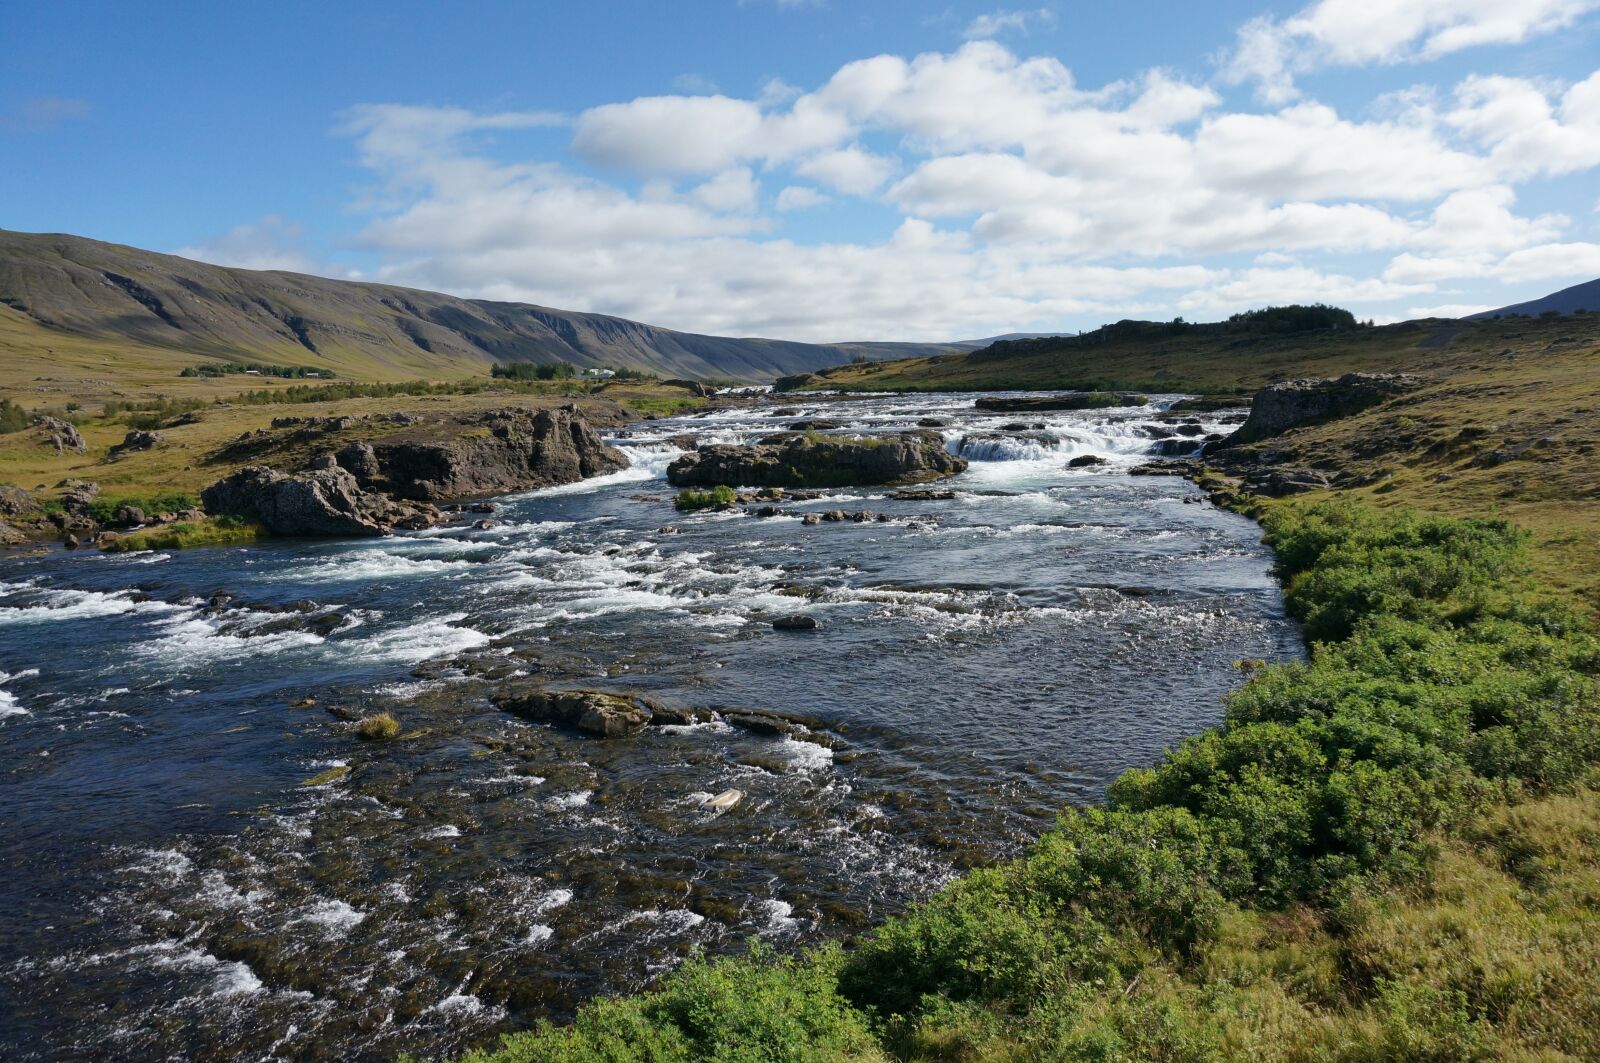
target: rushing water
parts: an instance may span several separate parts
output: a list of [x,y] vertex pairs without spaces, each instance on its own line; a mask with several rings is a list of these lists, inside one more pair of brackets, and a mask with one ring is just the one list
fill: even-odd
[[[259,547],[135,555],[66,554],[0,560],[0,761],[9,826],[0,840],[0,1054],[7,1058],[389,1058],[400,1049],[443,1054],[569,1010],[591,994],[635,989],[697,948],[730,949],[755,934],[789,946],[870,926],[966,867],[1013,854],[1065,805],[1096,800],[1116,772],[1217,721],[1236,659],[1298,653],[1254,525],[1210,506],[1182,479],[1126,475],[1147,454],[1158,409],[984,416],[966,395],[810,403],[797,414],[879,429],[939,417],[951,449],[972,460],[951,501],[895,501],[886,490],[837,490],[771,518],[735,513],[675,514],[663,476],[678,432],[724,442],[754,437],[796,418],[745,410],[643,424],[617,438],[635,464],[622,474],[503,499],[493,529],[452,528],[376,541],[276,541]],[[713,721],[604,742],[516,719],[488,702],[497,682],[529,674],[570,686],[642,691],[672,705],[777,709],[806,715],[814,733],[794,738]],[[403,721],[403,741],[359,743],[345,719],[386,708]],[[891,519],[802,525],[800,513],[870,509]],[[803,610],[822,622],[815,633],[774,632],[772,617]],[[702,811],[705,796],[735,785],[749,796],[725,815]],[[1089,452],[1111,459],[1103,468],[1067,469],[1067,459]]]

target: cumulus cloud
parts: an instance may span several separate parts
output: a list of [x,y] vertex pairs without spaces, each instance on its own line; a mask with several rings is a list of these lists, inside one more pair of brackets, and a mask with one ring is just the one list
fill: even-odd
[[1256,82],[1260,96],[1269,103],[1283,103],[1298,96],[1294,76],[1324,67],[1384,64],[1432,59],[1475,46],[1516,43],[1572,25],[1581,16],[1600,7],[1600,0],[1384,0],[1319,0],[1284,21],[1262,15],[1242,27],[1225,63],[1225,75],[1234,82]]
[[823,153],[802,162],[794,168],[798,174],[814,179],[840,193],[858,196],[870,195],[883,185],[894,172],[895,164],[892,159],[870,153],[857,146]]
[[[1156,70],[1088,88],[1054,57],[1022,57],[989,39],[947,51],[849,61],[809,89],[772,82],[751,99],[716,94],[656,96],[599,104],[570,119],[558,114],[376,105],[352,110],[343,126],[377,182],[358,208],[368,216],[357,242],[381,260],[384,279],[473,295],[598,310],[687,329],[811,338],[928,338],[1058,329],[1068,321],[1220,313],[1286,300],[1352,302],[1380,318],[1441,301],[1440,284],[1600,273],[1593,245],[1574,240],[1569,217],[1519,208],[1516,191],[1524,181],[1594,168],[1600,74],[1569,85],[1491,76],[1397,95],[1362,113],[1302,100],[1251,112],[1229,107],[1216,88]],[[775,214],[844,202],[883,237],[808,243],[780,236]],[[1375,55],[1401,57],[1452,47],[1463,21],[1430,16]],[[551,136],[568,140],[576,166],[551,148]],[[804,231],[793,216],[781,232]]]
[[832,198],[810,187],[797,185],[782,188],[775,199],[775,209],[785,212],[799,210],[824,205],[833,202]]

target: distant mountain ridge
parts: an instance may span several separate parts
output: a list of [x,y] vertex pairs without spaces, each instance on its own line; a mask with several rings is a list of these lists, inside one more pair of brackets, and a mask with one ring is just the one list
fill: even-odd
[[1600,313],[1600,278],[1566,288],[1537,299],[1471,315],[1467,319],[1487,319],[1499,316],[1535,316],[1552,311],[1562,314],[1569,314],[1579,311]]
[[509,302],[466,299],[429,291],[275,271],[242,270],[64,234],[34,234],[0,230],[0,311],[40,330],[42,342],[52,332],[182,351],[204,360],[268,363],[329,370],[341,377],[373,379],[482,375],[497,363],[560,360],[581,368],[631,368],[665,376],[759,381],[865,358],[871,360],[970,350],[970,344],[866,342],[829,344],[686,333],[616,317]]

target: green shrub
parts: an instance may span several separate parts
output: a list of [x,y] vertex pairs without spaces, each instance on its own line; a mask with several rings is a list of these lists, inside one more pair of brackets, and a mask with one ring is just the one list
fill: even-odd
[[7,434],[23,430],[31,424],[33,415],[24,408],[9,398],[0,398],[0,434]]
[[464,1063],[582,1063],[590,1061],[650,1061],[654,1063],[761,1063],[767,1061],[873,1060],[881,1058],[865,1017],[844,1002],[835,989],[839,950],[831,947],[800,957],[783,959],[756,941],[744,957],[712,963],[692,959],[650,993],[630,998],[598,1001],[582,1009],[575,1023],[565,1028],[543,1023],[531,1033],[507,1036],[498,1052],[469,1052]]
[[709,491],[687,489],[679,492],[674,503],[676,509],[683,512],[691,512],[732,505],[737,501],[736,491],[726,485],[719,485]]

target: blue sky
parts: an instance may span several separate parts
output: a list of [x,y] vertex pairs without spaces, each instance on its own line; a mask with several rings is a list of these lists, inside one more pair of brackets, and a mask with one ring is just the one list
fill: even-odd
[[1317,0],[1301,5],[1128,3],[1020,5],[733,1],[679,4],[364,4],[64,3],[15,6],[0,41],[0,228],[74,233],[254,268],[286,268],[613,313],[689,330],[813,339],[928,339],[1089,327],[1124,316],[1209,318],[1269,302],[1328,300],[1381,320],[1496,306],[1600,276],[1600,0]]

